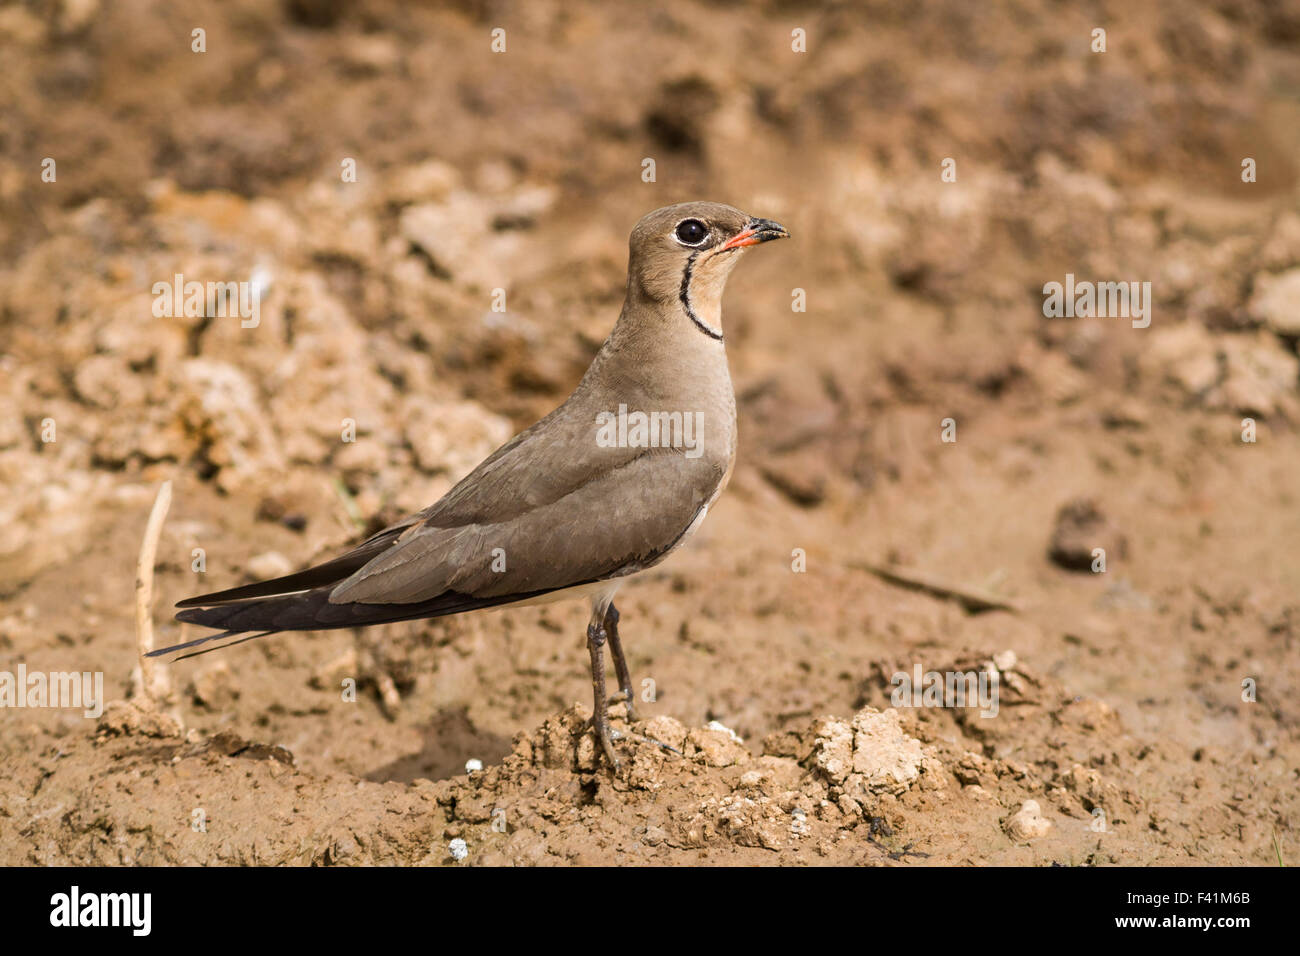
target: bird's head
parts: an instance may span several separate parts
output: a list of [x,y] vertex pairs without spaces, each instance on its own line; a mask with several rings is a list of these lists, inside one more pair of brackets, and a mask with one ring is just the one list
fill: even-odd
[[658,209],[641,218],[630,236],[629,291],[658,302],[680,301],[688,317],[713,337],[722,338],[717,319],[726,278],[747,247],[790,235],[784,227],[771,220],[752,217],[734,207],[714,202],[688,202]]

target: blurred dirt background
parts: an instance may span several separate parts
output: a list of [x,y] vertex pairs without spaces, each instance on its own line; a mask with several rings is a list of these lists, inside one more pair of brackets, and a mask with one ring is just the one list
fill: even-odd
[[[38,0],[0,3],[0,669],[103,671],[110,707],[98,721],[71,709],[0,712],[0,864],[197,863],[1293,864],[1300,788],[1300,511],[1297,507],[1300,288],[1300,3],[1278,0],[1058,3],[522,2]],[[180,637],[168,610],[177,599],[294,569],[432,501],[495,446],[564,399],[619,313],[629,228],[648,209],[694,197],[724,201],[787,224],[795,239],[763,249],[732,276],[725,317],[742,437],[734,481],[688,549],[619,595],[634,678],[652,680],[657,698],[625,734],[621,775],[597,770],[581,726],[591,700],[581,603],[377,629],[279,636],[174,666],[175,715],[153,712],[138,698],[132,612],[135,558],[157,485],[175,481],[155,579],[159,644]],[[891,707],[891,675],[915,667],[1000,671],[1001,712]],[[151,286],[178,273],[202,281],[256,281],[266,292],[257,329],[218,316],[154,318]],[[1152,282],[1154,321],[1043,318],[1043,283],[1077,278]],[[868,564],[994,593],[1011,608],[980,611],[881,579]],[[1108,549],[1105,574],[1087,568],[1092,547]]]

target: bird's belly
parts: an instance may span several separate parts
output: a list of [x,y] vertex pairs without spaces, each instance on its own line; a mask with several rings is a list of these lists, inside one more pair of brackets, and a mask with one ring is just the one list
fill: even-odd
[[594,602],[609,603],[622,582],[633,575],[626,575],[618,578],[592,582],[549,592],[544,594],[498,606],[502,608],[510,608],[542,605],[564,600],[582,598],[590,599]]

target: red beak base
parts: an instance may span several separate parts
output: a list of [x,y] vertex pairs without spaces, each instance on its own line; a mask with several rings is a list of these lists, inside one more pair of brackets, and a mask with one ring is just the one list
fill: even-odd
[[734,236],[720,247],[720,251],[742,248],[789,236],[788,231],[780,224],[771,220],[761,219],[752,219],[741,232]]

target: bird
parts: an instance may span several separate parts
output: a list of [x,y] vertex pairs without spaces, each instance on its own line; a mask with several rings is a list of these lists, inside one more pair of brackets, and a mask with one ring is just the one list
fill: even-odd
[[[219,632],[150,652],[176,661],[281,632],[352,628],[576,597],[590,600],[591,614],[586,632],[593,687],[592,731],[612,770],[619,768],[608,716],[609,704],[623,701],[631,722],[638,720],[614,597],[624,580],[659,564],[689,540],[729,482],[737,454],[736,404],[725,348],[721,311],[725,280],[748,248],[790,235],[784,226],[721,203],[696,201],[665,206],[642,217],[630,234],[626,295],[620,315],[575,390],[560,406],[493,452],[434,504],[379,531],[343,555],[296,573],[179,601],[175,619]],[[613,659],[619,691],[606,697],[605,646]]]

